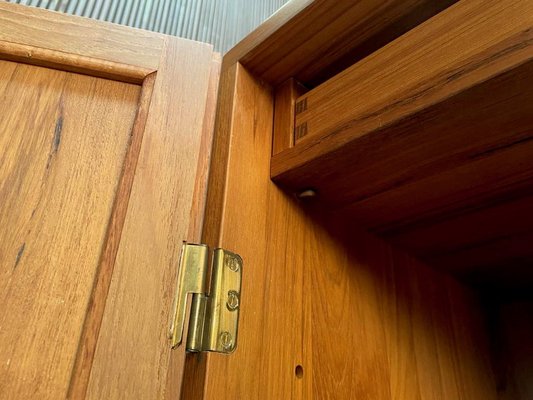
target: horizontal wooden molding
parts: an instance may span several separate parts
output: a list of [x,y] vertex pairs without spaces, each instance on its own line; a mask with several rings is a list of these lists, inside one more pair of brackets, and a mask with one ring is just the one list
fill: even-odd
[[[137,76],[157,70],[159,66],[161,54],[166,39],[164,35],[156,33],[85,18],[67,15],[56,12],[4,2],[0,2],[0,24],[2,28],[0,35],[0,43],[4,43],[3,52],[14,52],[20,57],[31,47],[34,59],[55,63],[65,61],[77,68],[79,64],[91,71],[101,68],[106,74],[114,63],[121,66],[118,70],[125,73],[129,76]],[[76,60],[75,56],[80,56],[84,60]],[[63,59],[61,53],[70,55]],[[103,64],[99,66],[97,60]],[[137,72],[132,72],[137,67]]]
[[141,84],[147,75],[155,71],[154,70],[137,66],[130,65],[63,52],[35,47],[17,43],[4,42],[0,42],[0,59],[19,62],[58,69],[105,78],[127,82]]

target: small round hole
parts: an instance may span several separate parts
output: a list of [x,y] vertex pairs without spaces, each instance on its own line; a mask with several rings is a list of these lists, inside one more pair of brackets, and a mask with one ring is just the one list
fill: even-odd
[[304,370],[303,372],[303,367],[301,365],[297,365],[295,369],[295,373],[296,377],[300,379],[303,378]]

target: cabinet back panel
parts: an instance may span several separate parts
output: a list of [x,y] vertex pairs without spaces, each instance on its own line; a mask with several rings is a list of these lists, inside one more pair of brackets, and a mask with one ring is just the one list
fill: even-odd
[[500,329],[501,345],[500,349],[501,355],[499,367],[500,373],[499,379],[500,400],[527,400],[533,398],[533,344],[531,340],[533,336],[533,301],[530,294],[529,299],[524,299],[512,301],[504,301],[496,308],[497,318]]

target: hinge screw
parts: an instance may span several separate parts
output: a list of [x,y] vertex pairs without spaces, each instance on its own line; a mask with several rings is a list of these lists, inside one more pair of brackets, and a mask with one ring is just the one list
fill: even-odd
[[230,311],[234,311],[238,309],[239,307],[239,296],[238,292],[232,290],[228,292],[227,307]]
[[223,331],[220,335],[220,340],[222,347],[226,350],[231,350],[233,346],[233,342],[232,337],[230,333],[226,331]]
[[230,270],[236,272],[239,270],[239,264],[237,260],[232,257],[227,256],[226,259],[226,263]]

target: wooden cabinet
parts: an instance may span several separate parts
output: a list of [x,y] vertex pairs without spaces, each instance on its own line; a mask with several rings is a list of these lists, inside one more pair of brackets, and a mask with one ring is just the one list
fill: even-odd
[[[531,225],[533,152],[530,148],[532,113],[533,8],[530,1],[505,0],[417,1],[292,1],[222,58],[205,44],[9,4],[0,4],[0,274],[0,398],[145,399],[425,399],[526,400],[532,397],[533,294]],[[177,280],[180,247],[183,240],[236,251],[244,259],[238,349],[230,356],[171,350],[167,332]]]

